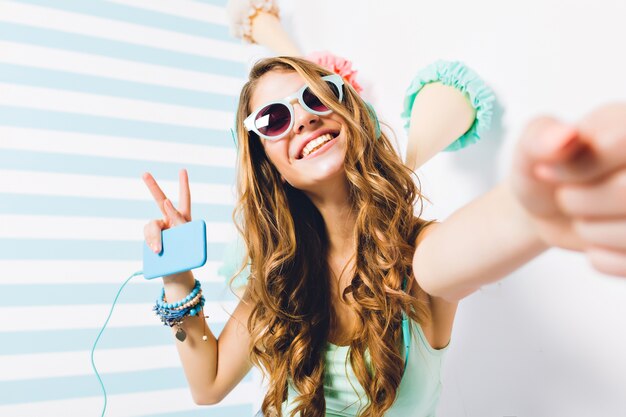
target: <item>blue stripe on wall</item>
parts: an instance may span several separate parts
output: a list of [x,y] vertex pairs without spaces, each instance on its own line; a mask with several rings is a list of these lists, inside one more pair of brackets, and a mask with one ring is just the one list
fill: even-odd
[[210,183],[218,185],[229,185],[234,184],[236,173],[234,168],[209,166],[168,162],[158,162],[146,160],[137,160],[96,156],[64,154],[47,152],[39,152],[7,149],[3,149],[0,153],[0,167],[4,169],[51,172],[58,173],[133,178],[141,182],[141,175],[148,170],[158,179],[178,181],[178,170],[187,167],[190,180],[197,183]]
[[[10,355],[44,353],[71,351],[85,351],[91,349],[100,329],[95,327],[88,329],[68,329],[4,332],[0,333],[1,339],[9,342],[0,344],[0,355]],[[117,348],[131,348],[169,345],[173,343],[174,339],[169,329],[160,323],[159,319],[155,316],[155,322],[153,326],[113,327],[107,327],[98,343],[97,350]],[[223,329],[225,323],[210,324],[210,331],[217,337]],[[102,316],[102,323],[94,323],[94,326],[101,326],[106,318]]]
[[[246,78],[246,60],[231,57],[217,58],[205,56],[206,51],[181,52],[164,48],[136,44],[133,39],[115,40],[39,27],[37,23],[28,24],[0,22],[0,40],[45,47],[84,54],[84,59],[99,56],[206,74]],[[64,71],[0,63],[0,82],[130,99],[193,108],[234,112],[239,91],[224,95],[189,89],[82,74],[78,66]],[[130,119],[34,109],[27,106],[0,106],[0,125],[57,131],[234,148],[228,125],[217,129],[206,129],[170,123],[145,122]],[[91,16],[167,31],[160,36],[166,40],[181,34],[195,36],[200,43],[205,39],[219,40],[235,47],[240,41],[231,37],[226,26],[110,2],[86,2],[79,0],[16,0],[26,4],[40,5],[52,10],[72,12],[79,21]],[[0,154],[0,168],[8,169],[135,178],[139,181],[142,171],[150,171],[160,180],[177,180],[177,172],[182,164],[114,158],[103,156],[79,156],[36,151],[2,150]],[[0,213],[9,214],[148,219],[162,216],[153,202],[106,198],[88,198],[0,193]],[[126,260],[137,263],[137,269],[141,269],[142,235],[135,241],[106,241],[51,239],[0,239],[0,260],[60,260],[59,270],[74,260]],[[121,276],[119,284],[49,284],[25,285],[16,280],[14,284],[0,285],[5,301],[2,306],[52,306],[84,304],[110,304],[126,276]],[[41,354],[64,352],[89,351],[104,320],[93,319],[84,329],[56,329],[40,331],[0,332],[0,355]],[[79,376],[44,378],[0,382],[0,404],[26,404],[34,402],[101,396],[100,387],[93,373]],[[103,379],[109,395],[188,387],[181,366],[171,368],[110,374],[103,368]],[[171,345],[175,343],[170,330],[155,317],[154,325],[106,329],[97,350]],[[245,398],[247,404],[225,407],[212,407],[152,414],[163,417],[181,417],[229,415],[235,417],[253,415],[251,399]],[[193,182],[231,185],[235,178],[234,168],[216,168],[200,164],[186,166]],[[152,303],[161,291],[156,281],[138,283],[144,279],[138,276],[121,294],[119,303]],[[209,221],[232,222],[232,205],[193,204],[192,215]],[[206,283],[205,296],[209,300],[238,300],[223,283]],[[210,261],[223,261],[227,243],[208,243],[207,254]],[[224,7],[227,0],[202,0],[203,3]],[[223,330],[224,322],[210,327],[216,336]],[[15,304],[16,299],[29,301]],[[243,381],[251,381],[249,373]]]
[[159,65],[193,71],[237,77],[242,77],[244,73],[244,64],[239,62],[186,53],[110,40],[94,37],[12,23],[0,22],[0,39],[4,40],[84,53],[93,54],[132,61]]
[[21,127],[94,134],[165,141],[165,142],[198,144],[234,148],[234,142],[229,130],[233,126],[224,126],[224,131],[160,123],[139,121],[133,120],[73,113],[42,110],[10,106],[0,106],[0,124],[8,126]]
[[[0,213],[5,214],[36,215],[49,215],[85,217],[125,218],[142,219],[161,218],[162,214],[153,201],[143,201],[115,199],[76,197],[14,194],[10,193],[0,193]],[[230,205],[224,205],[192,203],[191,211],[193,218],[200,218],[212,222],[232,222],[232,212],[234,207]],[[176,196],[171,196],[173,203],[177,203]],[[157,180],[162,179],[158,175]],[[190,180],[194,182],[194,176]]]
[[237,104],[236,91],[231,95],[227,95],[142,83],[62,71],[9,64],[0,62],[0,82],[55,89],[140,100],[205,109],[210,109],[222,111],[233,111]]
[[170,15],[159,12],[119,4],[97,1],[71,0],[17,0],[18,2],[43,6],[48,8],[98,17],[108,19],[122,21],[139,25],[213,39],[225,41],[235,42],[234,38],[230,36],[227,26],[183,17]]
[[177,411],[173,413],[164,413],[145,415],[139,417],[226,417],[224,416],[233,417],[252,417],[257,410],[253,410],[251,403],[248,405],[243,405],[219,407],[201,407],[197,410],[187,411]]
[[[101,389],[95,375],[33,379],[14,381],[0,381],[0,392],[4,395],[0,396],[0,404],[30,403],[35,402],[85,397],[102,395]],[[182,367],[176,367],[136,372],[112,373],[106,374],[99,370],[107,391],[108,395],[123,394],[169,389],[188,388]],[[251,381],[250,372],[242,381]],[[96,351],[96,367],[98,365]]]
[[[86,283],[58,284],[14,284],[0,285],[0,292],[3,298],[2,307],[79,305],[90,304],[111,304],[126,276],[120,276],[120,284],[92,284]],[[116,303],[120,304],[154,303],[161,293],[162,284],[160,279],[155,283],[146,283],[134,285],[126,285]],[[222,301],[228,302],[237,300],[236,296],[225,287],[224,283],[206,282],[202,284],[204,296],[207,302]],[[142,280],[142,277],[134,277],[135,282]],[[133,272],[129,270],[128,275]]]
[[[30,259],[53,260],[122,260],[137,261],[139,268],[142,257],[143,241],[132,242],[126,241],[107,241],[32,239],[0,239],[0,259],[12,259],[19,260]],[[222,261],[227,244],[207,242],[207,261]],[[128,271],[130,275],[134,271]]]

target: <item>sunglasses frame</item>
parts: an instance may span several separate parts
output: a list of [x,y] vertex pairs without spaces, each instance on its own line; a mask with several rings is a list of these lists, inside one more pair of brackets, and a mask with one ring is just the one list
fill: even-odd
[[[250,114],[243,122],[245,128],[249,131],[253,132],[262,138],[270,141],[280,139],[288,134],[292,129],[295,122],[295,115],[292,102],[297,101],[309,113],[317,115],[327,115],[333,112],[331,109],[321,112],[313,110],[304,102],[303,97],[304,91],[310,87],[306,84],[296,92],[280,100],[269,102],[260,107]],[[268,136],[261,133],[257,128],[255,124],[256,117],[260,111],[273,104],[282,104],[286,106],[290,113],[290,122],[288,128],[282,133],[276,136]],[[343,90],[344,80],[339,74],[332,74],[321,77],[322,80],[331,82],[337,87],[339,95],[337,99],[340,103],[343,99]]]

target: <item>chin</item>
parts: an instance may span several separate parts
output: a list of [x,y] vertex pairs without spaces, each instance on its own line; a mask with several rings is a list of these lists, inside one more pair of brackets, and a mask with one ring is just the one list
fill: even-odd
[[339,163],[335,165],[328,165],[323,171],[318,171],[315,175],[302,178],[296,183],[295,188],[305,191],[320,191],[321,188],[326,188],[333,189],[336,185],[338,181],[345,181],[346,175],[343,163]]

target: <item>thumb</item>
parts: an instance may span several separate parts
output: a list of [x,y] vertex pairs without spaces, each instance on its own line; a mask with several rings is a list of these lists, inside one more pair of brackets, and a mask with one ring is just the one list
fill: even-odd
[[528,123],[517,143],[513,156],[512,177],[512,186],[519,200],[526,209],[534,215],[543,217],[559,215],[560,210],[554,199],[555,185],[549,181],[545,181],[535,170],[542,164],[552,164],[566,157],[570,145],[577,135],[576,129],[551,117],[540,117],[532,120]]
[[626,161],[624,150],[626,143],[626,103],[612,103],[598,108],[583,119],[578,125],[582,147],[581,145],[578,150],[573,151],[573,156],[566,161],[557,163],[546,168],[548,180],[555,182],[582,183],[589,183],[599,181],[623,168]]
[[165,211],[172,225],[175,226],[183,224],[187,222],[183,215],[175,209],[173,205],[169,199],[165,199],[164,203],[163,203]]
[[581,144],[577,130],[575,127],[552,118],[544,117],[531,122],[525,132],[522,139],[523,151],[525,151],[533,163],[553,163],[564,162],[571,156],[573,151]]

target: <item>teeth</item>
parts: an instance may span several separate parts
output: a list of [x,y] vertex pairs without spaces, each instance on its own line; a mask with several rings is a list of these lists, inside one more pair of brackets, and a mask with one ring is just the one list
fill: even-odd
[[333,136],[330,134],[325,134],[320,136],[314,140],[310,141],[305,147],[303,151],[302,156],[305,157],[311,153],[314,149],[328,141],[333,139]]

